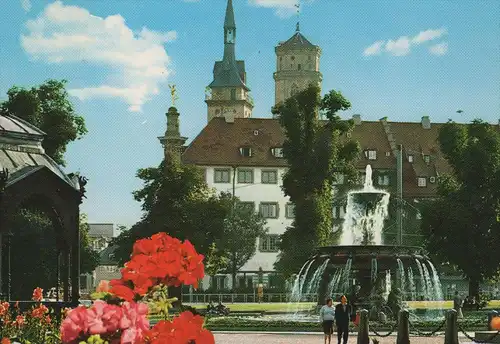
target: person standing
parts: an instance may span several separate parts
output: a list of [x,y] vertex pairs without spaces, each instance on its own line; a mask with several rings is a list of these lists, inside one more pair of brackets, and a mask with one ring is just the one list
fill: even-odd
[[457,317],[460,319],[464,318],[463,317],[462,309],[463,305],[463,301],[460,297],[458,291],[455,291],[455,296],[453,302],[453,307],[456,311],[457,313]]
[[341,303],[335,306],[335,319],[337,330],[338,344],[341,344],[343,338],[343,344],[347,344],[348,340],[349,330],[349,325],[350,319],[352,312],[351,305],[347,304],[347,297],[343,294],[340,299]]
[[331,336],[333,333],[333,329],[335,317],[335,310],[333,307],[333,302],[331,298],[327,298],[325,305],[321,307],[319,314],[321,324],[322,323],[324,334],[325,334],[324,341],[329,344],[331,343]]

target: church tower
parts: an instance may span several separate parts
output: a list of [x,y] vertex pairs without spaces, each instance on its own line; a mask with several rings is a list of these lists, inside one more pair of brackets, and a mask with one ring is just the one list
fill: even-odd
[[312,83],[317,84],[321,87],[322,75],[319,70],[321,50],[318,46],[314,45],[303,36],[300,31],[299,23],[297,23],[295,34],[285,42],[280,42],[275,49],[276,57],[276,72],[274,73],[275,87],[275,105],[284,101],[297,92],[306,88]]
[[225,16],[224,29],[224,53],[222,61],[215,62],[213,73],[213,80],[207,88],[206,99],[208,110],[207,116],[208,122],[215,117],[225,117],[229,119],[251,117],[252,113],[253,105],[249,95],[250,90],[246,85],[246,78],[245,65],[244,61],[237,61],[235,55],[236,26],[235,24],[232,0],[228,0]]

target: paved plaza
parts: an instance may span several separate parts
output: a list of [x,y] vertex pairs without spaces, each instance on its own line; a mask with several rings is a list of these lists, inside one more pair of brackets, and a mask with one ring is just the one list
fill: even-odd
[[[290,334],[240,333],[215,333],[215,340],[216,344],[323,344],[323,336],[320,334]],[[415,337],[411,336],[411,344],[442,344],[444,341],[444,336],[434,337]],[[396,336],[390,336],[386,338],[377,338],[380,344],[394,344],[396,341]],[[348,344],[356,344],[356,335],[349,336]],[[459,338],[460,344],[471,343],[469,339],[464,338]],[[336,337],[332,338],[332,344],[337,344]]]

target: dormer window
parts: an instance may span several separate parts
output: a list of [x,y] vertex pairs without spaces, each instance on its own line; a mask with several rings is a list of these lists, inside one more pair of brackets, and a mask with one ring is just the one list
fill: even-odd
[[428,155],[424,155],[424,160],[426,164],[427,162],[427,165],[430,161],[430,156]]
[[283,148],[279,147],[274,147],[276,148],[272,148],[271,151],[273,156],[279,158],[283,158],[284,156],[283,152]]
[[240,151],[240,155],[244,157],[251,157],[252,155],[252,149],[248,147],[242,147],[238,150]]
[[365,152],[365,157],[369,160],[376,160],[377,157],[376,150],[368,150],[366,151]]
[[418,187],[426,187],[427,185],[427,178],[425,177],[418,177]]
[[408,161],[409,163],[413,163],[414,158],[413,155],[408,155]]

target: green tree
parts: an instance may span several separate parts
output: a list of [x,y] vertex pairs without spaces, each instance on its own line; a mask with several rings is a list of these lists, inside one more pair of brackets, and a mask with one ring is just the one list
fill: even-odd
[[422,213],[422,234],[427,238],[426,247],[440,262],[447,263],[457,267],[469,280],[469,293],[477,296],[480,283],[496,276],[500,265],[500,257],[498,250],[500,243],[500,133],[497,127],[476,119],[470,125],[458,124],[450,121],[441,128],[439,135],[439,142],[443,153],[451,168],[451,172],[440,177],[437,198],[427,204]]
[[[333,243],[336,238],[332,237],[332,219],[333,183],[337,173],[343,174],[347,183],[354,184],[357,177],[357,171],[353,163],[359,154],[359,144],[347,137],[353,126],[353,122],[341,120],[337,113],[349,109],[351,105],[340,92],[331,91],[321,99],[319,87],[312,85],[273,109],[273,113],[277,115],[285,132],[285,141],[283,145],[283,152],[288,164],[288,169],[283,178],[283,189],[295,207],[295,218],[291,227],[287,228],[281,239],[279,258],[275,265],[276,269],[289,275],[297,272],[300,267],[309,257],[315,247]],[[326,120],[319,120],[319,112]]]
[[111,242],[115,247],[115,257],[122,264],[129,260],[133,245],[136,240],[147,237],[159,232],[164,232],[181,240],[189,240],[196,248],[198,252],[207,255],[212,244],[221,238],[224,228],[224,220],[229,212],[230,207],[221,203],[220,197],[214,194],[207,186],[201,169],[195,166],[182,165],[174,160],[167,162],[163,161],[159,167],[140,169],[136,175],[144,182],[143,188],[133,193],[136,200],[142,203],[143,216],[141,220],[135,224],[128,230],[123,232]]
[[231,211],[225,220],[224,231],[219,243],[221,256],[225,258],[227,265],[226,269],[232,275],[232,282],[233,290],[236,286],[236,277],[238,272],[243,266],[249,260],[254,256],[257,248],[257,239],[267,233],[266,220],[258,213],[241,203],[235,197],[234,201],[234,210]]
[[65,166],[64,154],[66,151],[67,144],[80,138],[87,133],[84,118],[76,114],[72,104],[68,98],[68,94],[65,88],[66,81],[49,80],[40,85],[27,89],[22,87],[14,86],[7,91],[8,99],[0,103],[0,114],[6,115],[7,114],[14,115],[36,126],[47,134],[42,144],[45,151],[56,163]]

